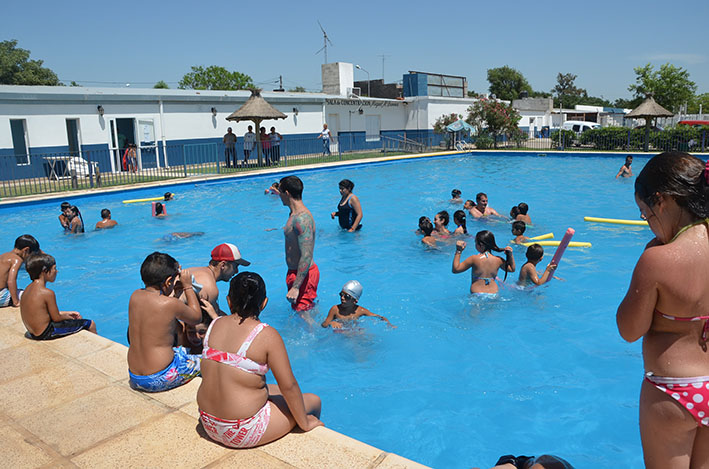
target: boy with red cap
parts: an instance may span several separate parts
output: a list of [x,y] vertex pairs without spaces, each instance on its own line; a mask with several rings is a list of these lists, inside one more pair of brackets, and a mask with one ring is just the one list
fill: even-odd
[[249,266],[250,262],[242,258],[239,250],[236,245],[228,243],[224,243],[215,247],[211,252],[211,259],[207,267],[202,267],[190,268],[190,272],[193,274],[195,283],[201,286],[200,297],[211,303],[215,311],[220,315],[226,315],[220,309],[218,303],[219,290],[216,282],[221,281],[228,282],[232,277],[238,273],[238,266]]

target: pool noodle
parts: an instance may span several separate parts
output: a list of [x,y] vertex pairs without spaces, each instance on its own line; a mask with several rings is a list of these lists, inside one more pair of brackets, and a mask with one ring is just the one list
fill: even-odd
[[574,228],[568,228],[559,245],[556,250],[551,262],[553,264],[557,266],[551,270],[546,282],[547,283],[552,279],[555,272],[556,268],[558,268],[559,263],[568,245],[575,232]]
[[542,240],[554,238],[554,234],[552,233],[549,233],[529,238],[531,240]]
[[156,201],[160,201],[164,200],[164,196],[159,196],[161,197],[153,197],[149,198],[137,199],[124,200],[121,202],[125,204],[134,203],[147,202]]
[[603,223],[618,224],[629,225],[644,226],[648,226],[647,221],[643,220],[632,220],[614,219],[604,218],[590,217],[586,216],[583,221],[592,222]]
[[[543,241],[520,243],[525,246],[530,246],[533,244],[538,244],[542,246],[559,246],[562,242],[558,240],[547,240]],[[568,247],[592,247],[592,244],[590,242],[572,241],[568,243]]]

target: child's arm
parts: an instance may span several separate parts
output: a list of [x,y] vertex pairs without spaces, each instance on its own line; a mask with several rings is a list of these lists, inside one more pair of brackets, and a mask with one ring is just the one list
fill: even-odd
[[17,282],[17,278],[19,270],[23,262],[18,258],[18,259],[13,260],[12,264],[8,273],[7,282],[7,287],[10,293],[11,297],[12,305],[19,307],[20,305],[20,299],[18,293]]
[[186,270],[181,270],[178,280],[181,284],[187,301],[186,305],[179,300],[176,302],[178,311],[176,313],[177,318],[191,325],[197,324],[201,321],[202,315],[200,306],[200,302],[192,286],[190,271]]
[[386,322],[388,326],[393,327],[391,328],[396,328],[386,317],[373,313],[367,309],[363,307],[359,307],[360,311],[358,311],[359,315],[362,316],[376,317]]
[[342,327],[341,323],[334,321],[337,309],[337,305],[334,305],[330,310],[327,317],[323,323],[320,325],[324,328],[326,328],[331,325],[333,329],[337,329]]
[[[515,271],[516,266],[513,254],[512,248],[508,246],[504,248],[505,253],[506,252],[510,252],[510,256],[509,257],[510,261],[506,266],[506,271],[510,273]],[[502,260],[506,261],[507,256]]]
[[[556,268],[557,266],[554,264],[550,262],[547,266],[542,276],[539,280],[539,283],[534,282],[538,285],[541,285],[547,282],[549,278],[549,277]],[[536,268],[535,270],[535,275],[536,273]]]
[[456,241],[456,251],[454,255],[452,266],[452,271],[454,274],[461,273],[469,269],[473,264],[473,260],[475,256],[470,256],[465,260],[461,262],[460,257],[467,244],[463,241]]
[[82,319],[80,313],[73,311],[59,311],[57,306],[55,293],[51,290],[46,288],[41,293],[46,305],[47,311],[49,313],[51,321],[56,322],[72,319]]

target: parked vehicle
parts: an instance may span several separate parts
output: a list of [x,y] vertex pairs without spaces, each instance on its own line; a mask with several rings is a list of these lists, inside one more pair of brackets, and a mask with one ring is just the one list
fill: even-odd
[[570,130],[574,132],[579,135],[585,131],[588,130],[601,128],[600,124],[594,122],[580,121],[576,121],[570,120],[562,123],[562,130]]
[[709,126],[709,120],[683,120],[678,122],[678,125],[685,125],[693,127]]

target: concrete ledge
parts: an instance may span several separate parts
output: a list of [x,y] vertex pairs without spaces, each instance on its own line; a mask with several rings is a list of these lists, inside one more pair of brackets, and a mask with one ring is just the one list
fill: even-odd
[[25,338],[19,308],[3,308],[0,329],[0,347],[6,359],[0,374],[0,441],[6,466],[15,468],[56,467],[114,468],[135,467],[172,468],[176,467],[205,468],[380,468],[384,469],[425,468],[420,464],[383,451],[323,427],[319,427],[308,433],[295,432],[267,445],[248,450],[231,450],[207,439],[199,422],[196,395],[201,379],[197,378],[186,385],[165,393],[147,394],[132,391],[127,383],[126,347],[86,331],[53,341],[37,342]]

